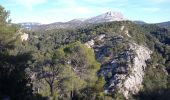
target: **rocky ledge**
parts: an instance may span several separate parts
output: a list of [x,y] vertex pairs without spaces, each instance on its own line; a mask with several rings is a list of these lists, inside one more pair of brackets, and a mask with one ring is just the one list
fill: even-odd
[[[133,43],[129,43],[129,50],[125,50],[125,51],[119,54],[115,57],[109,62],[101,67],[101,70],[99,71],[99,75],[104,75],[106,79],[107,83],[105,88],[105,92],[108,93],[114,94],[116,92],[122,93],[127,100],[129,96],[129,95],[138,93],[139,91],[142,87],[143,78],[145,73],[146,63],[147,60],[150,59],[150,54],[153,52],[147,48],[147,47]],[[108,76],[109,75],[111,76]]]
[[[127,40],[124,39],[123,36],[118,36],[106,38],[108,37],[104,35],[101,35],[100,44],[95,45],[96,40],[95,38],[87,42],[86,45],[94,49],[96,54],[96,57],[101,64],[102,64],[101,68],[98,73],[98,75],[103,75],[105,78],[106,82],[105,89],[105,93],[108,93],[114,95],[116,91],[117,92],[122,93],[127,100],[129,96],[129,95],[138,93],[139,91],[142,87],[143,78],[145,73],[145,69],[147,65],[146,66],[146,61],[150,59],[150,54],[153,52],[145,46],[143,45],[139,45],[134,42]],[[121,45],[125,45],[125,47],[123,48],[119,48],[119,49],[114,45],[116,45],[119,47],[121,47]],[[114,54],[113,52],[116,52],[111,48],[116,48],[117,50],[118,51]],[[108,58],[108,60],[104,62],[103,58]],[[113,44],[106,45],[109,43],[107,42],[111,43]],[[109,51],[107,50],[112,49]]]

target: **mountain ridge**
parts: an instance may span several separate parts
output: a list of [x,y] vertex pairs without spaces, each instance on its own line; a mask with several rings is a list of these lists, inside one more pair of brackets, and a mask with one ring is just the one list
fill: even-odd
[[[76,18],[66,22],[55,22],[47,24],[43,24],[36,22],[28,22],[18,23],[22,28],[35,31],[40,30],[45,30],[58,29],[62,29],[71,28],[69,29],[80,27],[87,26],[91,24],[103,23],[107,22],[118,21],[127,21],[128,19],[124,17],[122,13],[120,12],[112,11],[108,11],[108,12],[95,16],[87,18]],[[170,21],[166,21],[168,22],[153,23],[155,24],[162,27],[170,27]],[[152,23],[148,23],[144,21],[134,20],[135,21],[131,20],[129,20],[135,23],[136,24],[142,25],[145,24],[150,24]]]
[[157,23],[158,26],[165,27],[170,27],[170,21],[165,21],[167,22],[163,22]]
[[114,11],[110,11],[93,17],[87,18],[79,18],[71,20],[67,22],[56,22],[48,24],[42,24],[34,22],[30,22],[18,23],[20,25],[24,28],[27,29],[32,30],[41,29],[39,28],[43,29],[42,28],[49,30],[49,29],[60,28],[73,28],[86,25],[89,24],[93,24],[105,22],[118,21],[122,21],[127,19],[125,18],[124,18],[123,14],[119,12]]

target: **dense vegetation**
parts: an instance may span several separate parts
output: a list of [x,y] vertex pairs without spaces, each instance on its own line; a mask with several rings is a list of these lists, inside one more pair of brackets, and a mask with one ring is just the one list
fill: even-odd
[[31,59],[31,56],[28,54],[30,53],[12,53],[12,49],[13,51],[15,47],[15,43],[19,43],[18,38],[19,37],[15,34],[13,33],[16,33],[18,29],[17,26],[10,24],[9,22],[8,15],[9,17],[9,12],[4,9],[4,8],[0,6],[0,99],[6,98],[17,99],[21,99],[31,95],[31,87],[25,85],[29,84],[29,80],[26,79],[28,78],[24,71],[25,68],[29,66],[27,66],[27,61]]
[[[99,62],[96,59],[96,55],[94,50],[84,45],[84,43],[94,38],[99,35],[104,34],[109,38],[113,38],[115,36],[121,36],[125,37],[127,41],[133,41],[139,44],[142,44],[149,47],[153,52],[151,61],[147,61],[147,66],[145,77],[144,76],[143,89],[136,95],[131,97],[132,99],[147,100],[168,100],[170,91],[170,45],[170,31],[166,28],[162,28],[156,25],[139,25],[132,23],[134,22],[127,21],[103,23],[84,27],[72,30],[73,29],[59,29],[49,30],[42,32],[34,32],[26,30],[20,30],[19,26],[10,23],[9,16],[9,12],[0,6],[0,99],[9,98],[12,100],[44,100],[49,99],[70,100],[68,99],[77,100],[125,100],[121,93],[117,93],[113,96],[104,93],[104,87],[108,80],[101,76],[97,76],[97,72],[100,68],[101,64],[105,64],[110,57],[115,55],[119,53],[123,50],[127,48],[126,42],[114,44],[109,40],[105,42],[107,43],[105,55],[107,56]],[[19,32],[24,32],[29,33],[29,41],[21,41]],[[125,34],[128,28],[130,37]],[[121,26],[125,26],[125,29],[121,30]],[[100,44],[100,41],[97,41],[95,45]]]
[[170,96],[169,97],[170,89],[169,85],[170,83],[169,77],[170,71],[169,72],[170,62],[170,47],[169,43],[170,37],[170,32],[169,30],[165,28],[161,28],[155,25],[144,25],[142,27],[145,29],[145,33],[147,40],[146,42],[147,44],[153,52],[151,61],[148,62],[148,66],[146,70],[143,84],[144,86],[143,90],[141,91],[137,97],[140,100],[169,100]]

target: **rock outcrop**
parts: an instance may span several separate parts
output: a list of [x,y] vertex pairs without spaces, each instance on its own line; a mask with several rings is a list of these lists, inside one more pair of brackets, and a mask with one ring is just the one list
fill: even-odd
[[96,41],[103,41],[103,39],[105,36],[105,34],[102,34],[98,36],[93,39],[91,39],[91,40],[86,42],[85,45],[89,48],[95,47],[94,46]]
[[[134,42],[127,40],[122,36],[121,35],[119,36],[109,37],[109,38],[104,35],[100,35],[100,36],[94,38],[87,42],[86,45],[91,48],[94,48],[96,53],[96,56],[98,60],[102,65],[100,71],[99,69],[98,75],[102,75],[104,76],[107,83],[106,82],[105,89],[105,93],[109,93],[113,95],[116,92],[122,93],[127,100],[129,96],[129,95],[138,93],[139,91],[142,87],[143,78],[145,73],[146,63],[146,61],[150,59],[150,54],[153,52],[145,46],[143,45],[139,45]],[[112,50],[108,51],[109,49],[113,48],[113,47],[119,50],[114,54],[115,51]],[[106,56],[110,59],[104,63],[103,60]],[[123,45],[126,47],[122,48],[118,48],[114,45],[120,46],[121,47]],[[99,43],[101,44],[96,44],[94,43],[98,40],[102,41]],[[110,44],[108,46],[108,41],[113,44]],[[122,27],[122,31],[123,29],[125,27]]]
[[[150,60],[150,54],[152,53],[149,49],[144,46],[138,45],[134,43],[133,44],[129,44],[130,46],[129,50],[133,50],[132,51],[131,53],[126,51],[124,54],[125,55],[123,59],[127,62],[126,66],[115,66],[114,70],[116,70],[122,67],[125,69],[120,71],[124,73],[114,73],[115,75],[110,79],[109,86],[105,89],[108,90],[111,92],[114,92],[115,90],[119,90],[119,92],[120,92],[128,99],[129,94],[135,94],[139,92],[139,91],[142,87],[143,78],[145,73],[146,62],[149,58]],[[116,60],[113,64],[114,65],[118,64],[117,63]]]
[[27,41],[29,36],[28,34],[24,33],[21,35],[21,40],[23,41]]
[[89,48],[92,48],[94,44],[94,40],[93,39],[89,41],[84,44]]

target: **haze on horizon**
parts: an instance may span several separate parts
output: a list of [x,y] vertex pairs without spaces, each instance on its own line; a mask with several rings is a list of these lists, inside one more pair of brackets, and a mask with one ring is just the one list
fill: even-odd
[[9,10],[11,14],[10,15],[10,19],[11,17],[13,23],[30,22],[37,22],[47,24],[47,23],[60,22],[64,22],[77,18],[87,18],[91,17],[110,11],[116,11],[121,12],[124,16],[126,18],[130,20],[139,20],[144,21],[150,23],[156,23],[160,22],[169,21],[170,19],[170,0],[142,0],[138,1],[134,0],[133,1],[127,0],[91,0],[1,0],[0,3],[5,9]]

